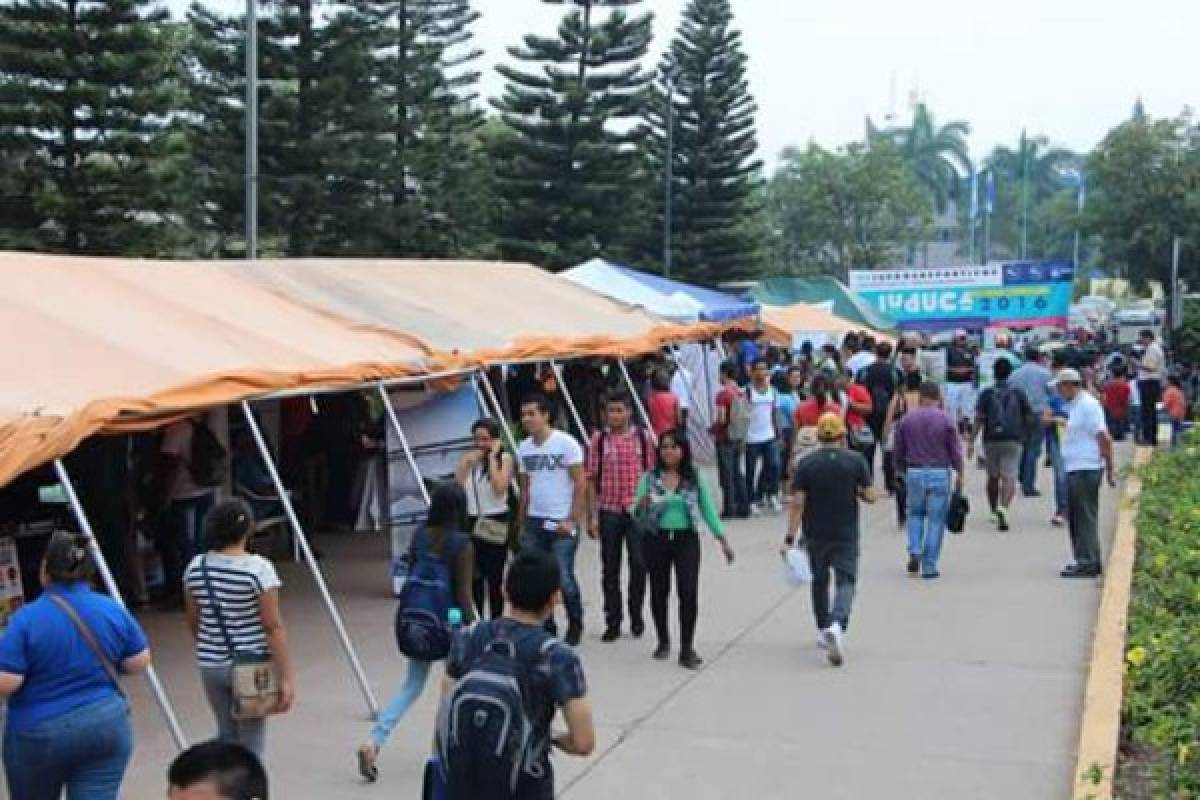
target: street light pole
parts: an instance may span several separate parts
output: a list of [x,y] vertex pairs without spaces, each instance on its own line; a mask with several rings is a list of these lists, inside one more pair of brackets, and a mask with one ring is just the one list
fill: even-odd
[[256,0],[246,0],[246,62],[245,66],[246,80],[245,103],[245,225],[246,259],[253,261],[257,256],[257,215],[258,143],[257,139],[258,111],[257,93],[258,73],[257,36],[258,32]]
[[664,76],[666,87],[666,150],[664,180],[664,217],[663,240],[663,265],[664,277],[670,278],[672,266],[673,179],[674,121],[673,97],[674,91],[674,75],[675,67],[673,63],[668,62],[664,68]]

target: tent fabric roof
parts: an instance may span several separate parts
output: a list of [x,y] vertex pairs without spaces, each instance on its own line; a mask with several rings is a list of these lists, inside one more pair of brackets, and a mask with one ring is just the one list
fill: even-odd
[[677,320],[728,321],[756,317],[759,311],[758,304],[740,299],[731,295],[644,272],[598,259],[594,259],[561,274],[570,280],[614,299],[641,306],[658,315]]
[[836,315],[859,325],[879,331],[896,330],[896,323],[859,299],[849,288],[834,278],[826,276],[810,278],[773,277],[763,281],[749,293],[761,303],[782,306],[792,305],[797,303],[814,304],[831,301]]
[[[793,344],[793,333],[800,331],[821,331],[836,336],[861,329],[862,326],[816,307],[798,304],[787,306],[778,306],[764,305],[762,311],[763,328],[769,340],[774,344],[789,347]],[[879,331],[871,331],[878,337],[893,341],[892,337]]]

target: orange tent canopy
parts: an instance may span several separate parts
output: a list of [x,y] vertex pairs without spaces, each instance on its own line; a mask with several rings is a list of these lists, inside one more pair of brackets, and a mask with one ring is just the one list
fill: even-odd
[[[793,343],[793,333],[800,331],[817,331],[824,332],[835,338],[849,332],[864,330],[863,326],[857,324],[822,309],[804,304],[795,304],[787,306],[763,305],[761,311],[763,326],[769,340],[776,345],[790,347]],[[894,337],[871,329],[870,333],[878,339],[894,342]]]

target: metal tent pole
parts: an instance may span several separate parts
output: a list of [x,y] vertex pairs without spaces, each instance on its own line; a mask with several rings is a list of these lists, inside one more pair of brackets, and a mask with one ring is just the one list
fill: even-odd
[[[72,510],[82,532],[87,540],[87,548],[105,587],[115,601],[125,608],[124,601],[96,539],[92,528],[65,467],[61,459],[55,459],[54,465],[59,481],[63,487]],[[188,743],[169,699],[152,663],[145,671],[145,675],[178,749],[182,750],[188,747]]]
[[577,408],[566,384],[561,367],[556,361],[550,360],[550,365],[555,374],[560,389],[566,401],[569,410],[580,433],[581,439],[585,447],[590,440],[590,436],[583,424]]
[[379,707],[340,614],[336,607],[299,519],[268,448],[260,427],[247,400],[243,400],[240,405],[245,419],[274,485],[280,501],[294,532],[296,541],[312,574],[322,600],[333,623],[341,646],[351,668],[369,712],[373,716],[378,713]]
[[647,412],[643,404],[639,394],[632,380],[626,365],[623,359],[617,357],[617,361],[636,409],[644,425],[645,429],[653,433],[653,429]]
[[395,433],[399,440],[407,462],[417,485],[426,507],[430,507],[431,499],[428,490],[425,484],[406,436],[401,426],[397,415],[392,405],[390,396],[385,386],[381,384],[377,387],[384,404],[384,408]]
[[519,445],[512,431],[510,423],[496,394],[485,372],[481,370],[480,375],[483,388],[495,411],[515,458],[518,454]]

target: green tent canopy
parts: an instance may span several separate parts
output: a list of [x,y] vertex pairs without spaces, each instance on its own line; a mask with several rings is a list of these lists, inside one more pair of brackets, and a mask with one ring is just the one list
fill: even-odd
[[757,302],[769,305],[784,306],[798,303],[815,304],[832,302],[832,311],[835,315],[875,330],[886,331],[896,330],[897,326],[895,322],[858,298],[847,286],[832,277],[821,276],[810,278],[775,277],[762,281],[748,293]]

